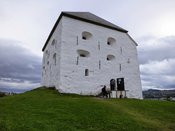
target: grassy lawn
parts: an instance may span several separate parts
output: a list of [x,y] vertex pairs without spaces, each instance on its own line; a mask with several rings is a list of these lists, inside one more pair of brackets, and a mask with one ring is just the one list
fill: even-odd
[[81,131],[85,130],[90,131],[114,131],[118,130],[131,131],[175,131],[175,102],[160,101],[146,100],[122,99],[101,99],[94,97],[90,97],[84,96],[60,94],[53,90],[43,88],[39,88],[32,91],[26,92],[26,93],[13,96],[4,97],[0,98],[0,131],[33,131],[37,130],[50,131]]

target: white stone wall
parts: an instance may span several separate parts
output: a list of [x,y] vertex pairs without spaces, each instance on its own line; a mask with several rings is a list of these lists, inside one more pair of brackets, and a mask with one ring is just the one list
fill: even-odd
[[[77,20],[73,19],[63,16],[62,19],[52,37],[44,52],[44,58],[46,50],[50,50],[51,53],[56,52],[59,56],[57,60],[58,61],[56,67],[52,66],[50,68],[46,64],[46,73],[43,74],[43,85],[50,86],[55,86],[60,92],[69,93],[74,93],[88,95],[94,95],[98,94],[101,90],[101,85],[109,85],[110,80],[113,79],[124,77],[125,81],[125,89],[130,91],[127,92],[127,97],[132,98],[142,98],[142,93],[139,68],[137,57],[137,52],[135,43],[131,40],[127,34],[113,30],[100,26]],[[77,50],[85,50],[90,53],[88,57],[80,57]],[[52,39],[57,39],[57,43],[59,43],[59,48],[55,50],[51,47],[51,43]],[[93,36],[87,40],[82,39],[82,32],[90,32]],[[106,40],[110,37],[114,38],[117,42],[112,45],[108,45]],[[112,55],[116,57],[111,61],[107,61],[107,55]],[[89,76],[85,76],[85,69],[89,69]],[[99,60],[101,64],[101,68],[99,68]],[[79,57],[77,66],[77,57]],[[48,59],[52,62],[51,58]],[[120,63],[121,65],[121,71],[120,68]]]
[[[61,20],[55,31],[52,36],[50,40],[43,53],[42,71],[42,75],[41,84],[44,86],[48,87],[59,86],[60,80],[60,67],[61,51],[61,44],[62,28],[62,20]],[[55,64],[54,54],[56,57],[56,62]],[[54,39],[55,43],[53,45],[52,43]],[[49,53],[46,53],[47,52]]]

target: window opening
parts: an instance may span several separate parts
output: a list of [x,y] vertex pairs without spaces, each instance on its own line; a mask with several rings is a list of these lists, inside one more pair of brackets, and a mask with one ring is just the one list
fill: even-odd
[[125,89],[124,78],[117,78],[117,90],[122,91],[126,90]]
[[84,36],[82,36],[82,39],[86,40],[86,37]]
[[46,58],[48,59],[50,55],[48,50],[46,50]]
[[89,40],[92,36],[93,35],[89,32],[84,31],[83,33],[82,31],[82,39],[87,40]]
[[90,53],[88,51],[84,50],[80,50],[82,49],[78,50],[77,51],[78,55],[81,57],[89,57],[90,55]]
[[113,45],[117,42],[116,41],[114,38],[110,37],[107,39],[107,45]]
[[54,47],[55,43],[55,39],[53,39],[52,44]]
[[56,52],[53,56],[54,64],[55,66],[56,64]]
[[76,66],[77,64],[78,66],[79,61],[79,57],[77,56]]
[[98,48],[100,51],[100,42],[98,42]]
[[78,44],[78,35],[77,37],[77,46]]
[[56,48],[57,48],[57,40],[53,39],[52,44],[51,45]]
[[101,61],[99,59],[99,69],[101,69]]
[[122,55],[122,47],[120,47],[120,51]]
[[111,61],[115,59],[115,56],[113,55],[107,55],[107,61]]
[[130,63],[130,60],[129,57],[127,63]]
[[110,82],[110,88],[113,92],[116,88],[116,83],[115,79],[111,79]]
[[86,55],[84,54],[80,54],[81,57],[86,57]]
[[85,76],[89,76],[89,70],[87,69],[85,69]]

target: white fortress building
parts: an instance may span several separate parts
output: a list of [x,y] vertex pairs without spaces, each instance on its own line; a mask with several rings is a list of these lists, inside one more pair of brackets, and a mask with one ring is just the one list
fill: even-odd
[[59,17],[50,33],[44,46],[42,50],[43,52],[42,75],[42,85],[48,87],[55,87],[59,92],[64,93],[72,93],[86,95],[97,95],[101,92],[103,85],[109,86],[112,82],[115,86],[111,87],[113,92],[112,97],[120,97],[135,98],[142,99],[142,92],[138,59],[137,48],[137,43],[129,36],[128,31],[101,18],[95,15],[88,12],[62,12]]

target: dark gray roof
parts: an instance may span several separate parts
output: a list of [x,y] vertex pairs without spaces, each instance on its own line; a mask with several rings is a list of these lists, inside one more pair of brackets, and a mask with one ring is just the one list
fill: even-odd
[[123,32],[129,32],[124,29],[105,20],[89,12],[63,12],[65,15],[79,19],[85,21],[92,23],[97,24],[110,28]]
[[59,23],[60,19],[61,21],[62,16],[66,16],[71,18],[76,19],[90,23],[94,24],[108,28],[122,32],[127,33],[128,31],[122,28],[107,21],[91,13],[87,12],[62,12],[59,17],[50,33],[42,50],[43,52],[44,50],[47,45],[47,44],[49,41],[54,31]]

